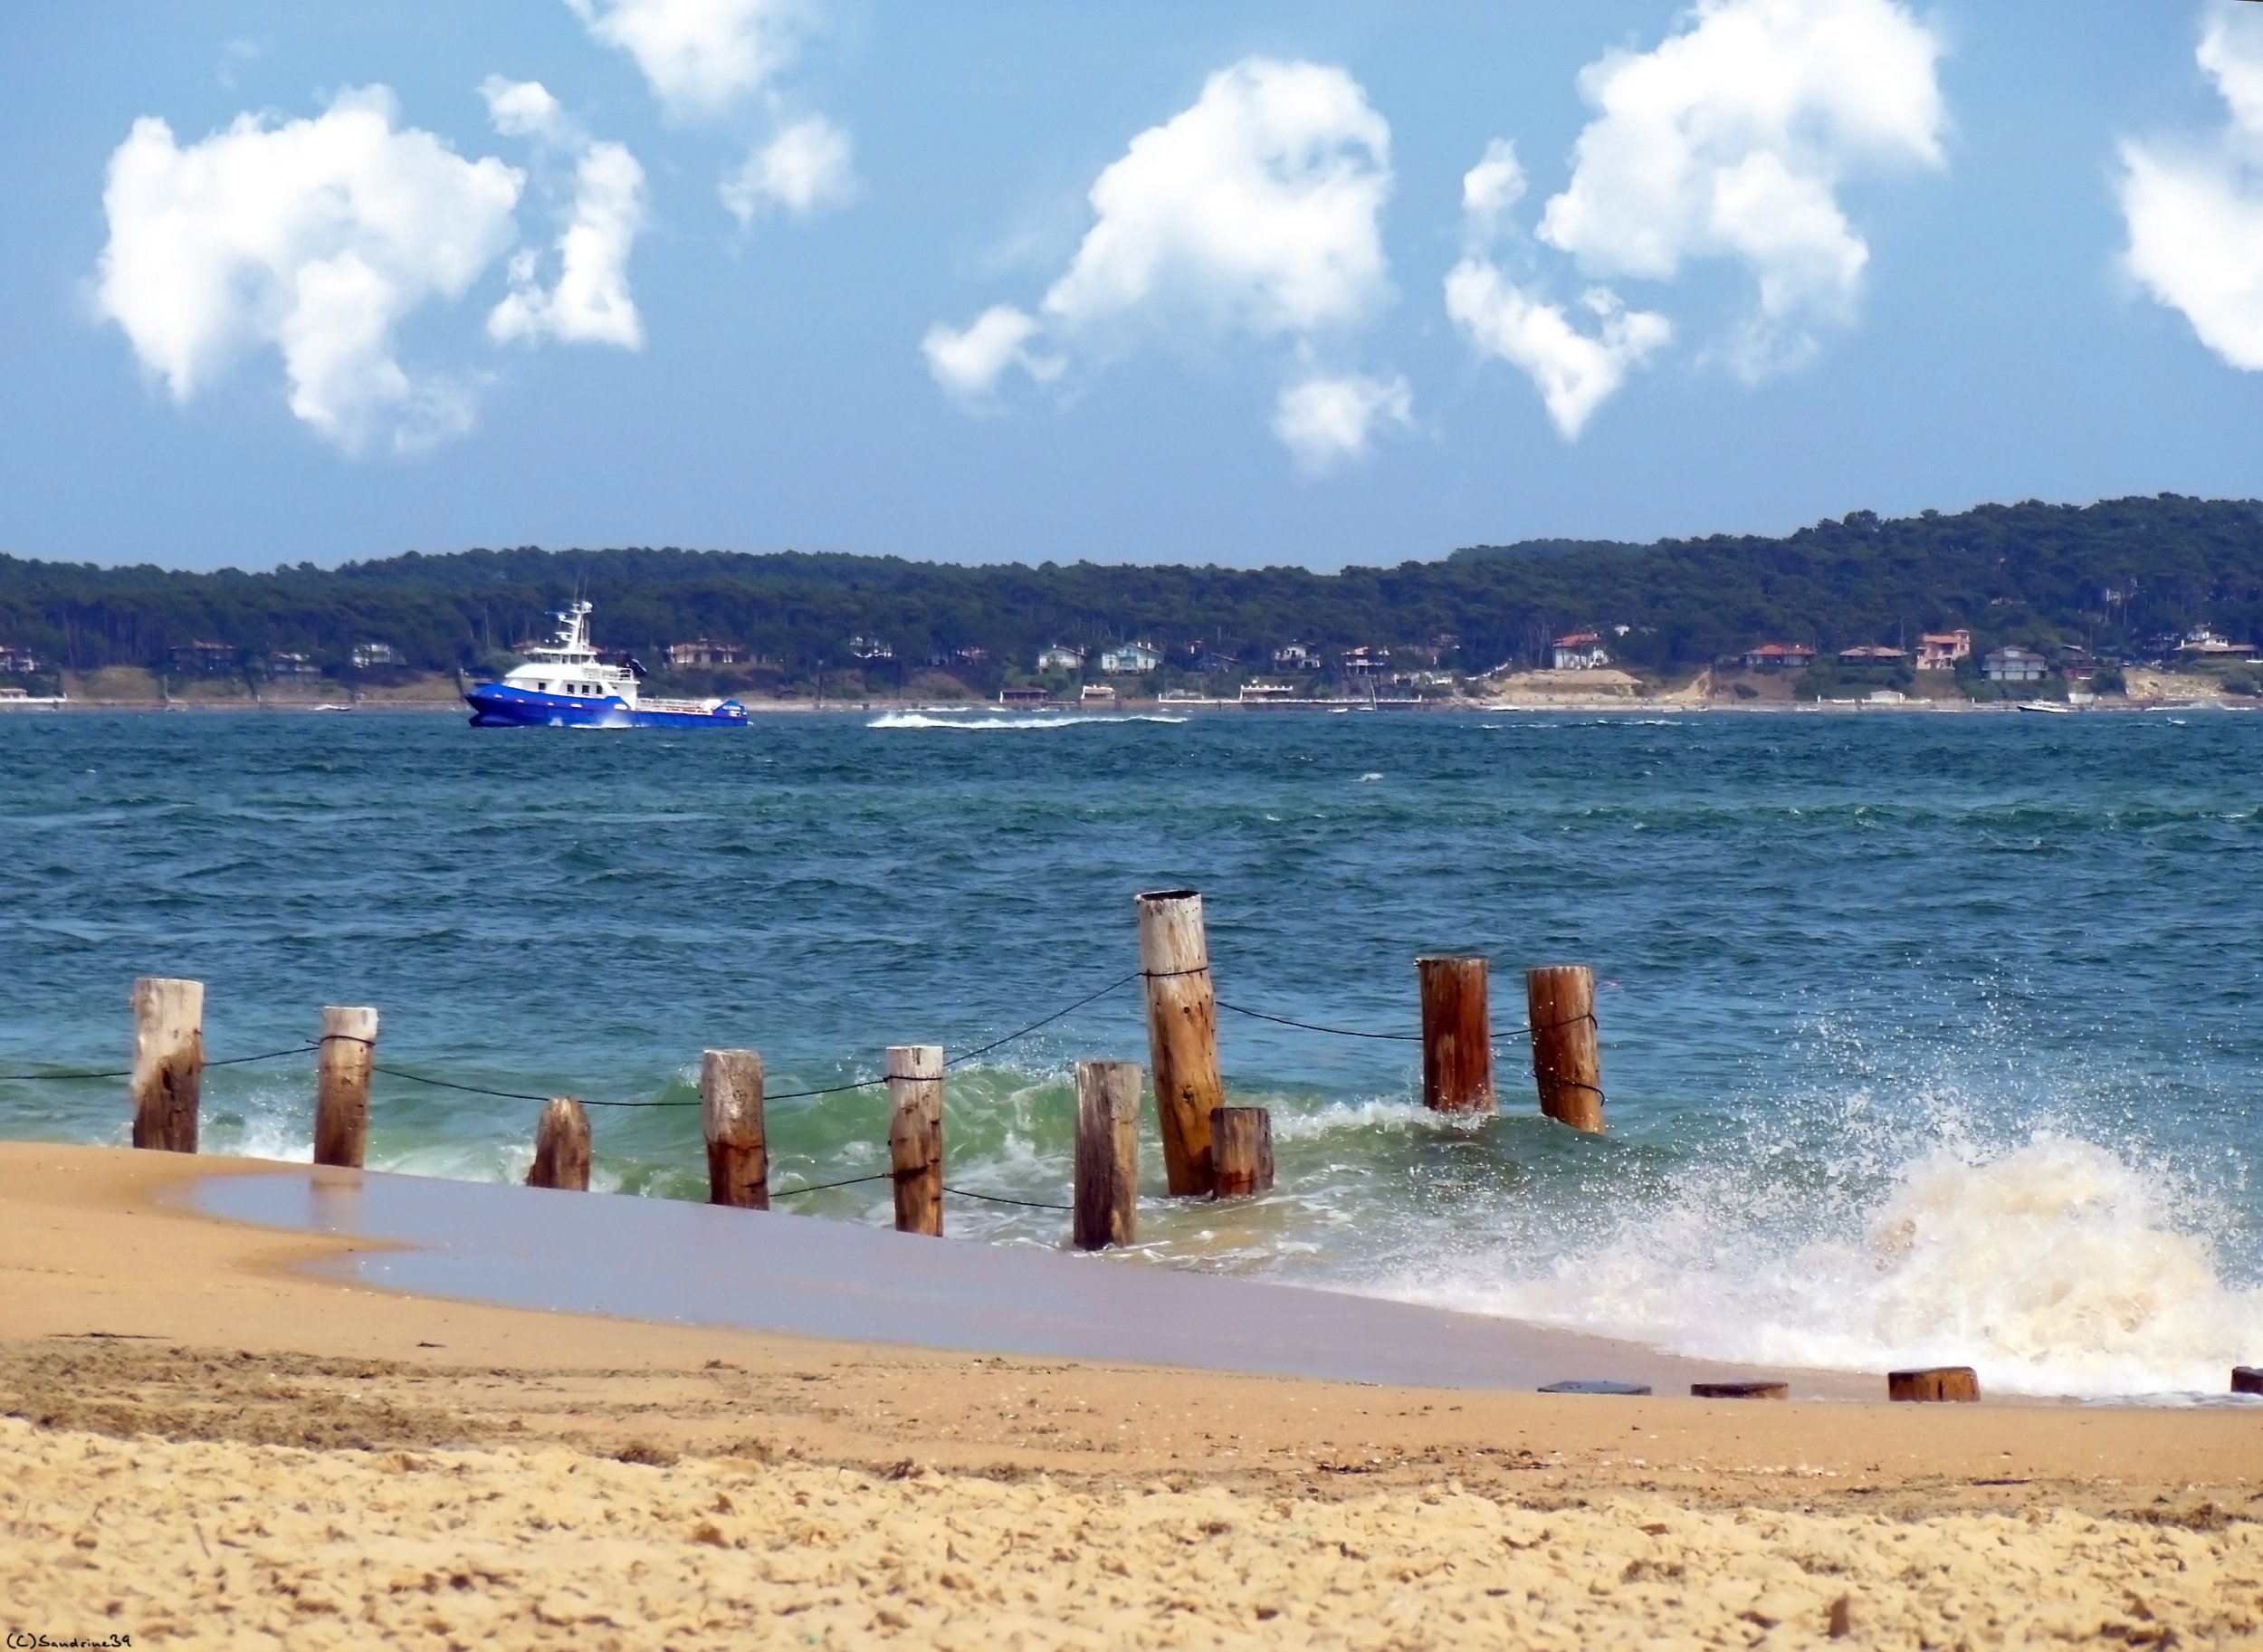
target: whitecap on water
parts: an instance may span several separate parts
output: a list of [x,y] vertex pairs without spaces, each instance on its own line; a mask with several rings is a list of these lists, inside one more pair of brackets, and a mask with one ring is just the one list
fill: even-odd
[[883,713],[864,726],[875,730],[927,730],[978,732],[1142,723],[1177,725],[1189,721],[1186,716],[1152,713],[1087,714],[1084,712],[1016,716],[976,713],[939,715],[914,711]]

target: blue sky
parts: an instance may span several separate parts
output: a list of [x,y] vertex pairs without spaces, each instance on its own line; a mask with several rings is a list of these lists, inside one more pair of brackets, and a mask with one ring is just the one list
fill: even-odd
[[1528,537],[1781,531],[1827,515],[2165,491],[2253,497],[2263,330],[2263,6],[2161,0],[1969,0],[1926,9],[1886,0],[1599,0],[910,5],[904,0],[524,0],[341,7],[181,1],[165,5],[15,7],[0,146],[10,233],[0,242],[0,550],[42,559],[248,568],[515,543],[835,549],[941,559],[1384,563]]

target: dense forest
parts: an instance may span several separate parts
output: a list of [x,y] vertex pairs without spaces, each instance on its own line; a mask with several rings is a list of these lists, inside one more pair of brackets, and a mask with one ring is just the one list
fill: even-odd
[[488,549],[263,572],[180,573],[148,566],[101,568],[0,557],[0,644],[79,672],[120,663],[172,671],[193,644],[243,670],[288,654],[346,673],[357,645],[387,644],[411,669],[482,669],[548,628],[545,614],[579,591],[595,603],[597,640],[656,663],[668,642],[706,636],[738,643],[788,679],[854,667],[876,639],[897,663],[948,662],[962,675],[993,683],[1047,645],[1151,640],[1178,664],[1199,654],[1260,666],[1290,641],[1332,653],[1363,645],[1467,671],[1541,662],[1552,635],[1605,626],[1622,663],[1661,670],[1695,667],[1770,639],[1835,649],[1967,626],[1983,645],[2082,643],[2103,654],[2140,654],[2203,624],[2237,641],[2263,640],[2263,506],[2166,495],[2071,508],[2034,502],[1890,520],[1862,511],[1778,538],[1718,536],[1642,545],[1557,540],[1464,549],[1440,560],[1316,574],[1294,567],[959,566],[842,554],[746,554],[669,549]]

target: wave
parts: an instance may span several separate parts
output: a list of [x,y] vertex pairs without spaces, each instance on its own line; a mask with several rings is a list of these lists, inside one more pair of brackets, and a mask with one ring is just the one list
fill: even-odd
[[876,730],[933,730],[960,731],[988,731],[1137,723],[1176,725],[1189,721],[1186,716],[1154,713],[1093,714],[1072,712],[1015,716],[993,713],[938,715],[921,712],[892,712],[880,715],[865,726]]
[[1943,1145],[1906,1162],[1847,1231],[1819,1235],[1800,1219],[1777,1227],[1709,1176],[1690,1178],[1664,1206],[1635,1213],[1596,1239],[1535,1266],[1501,1252],[1490,1278],[1465,1255],[1447,1275],[1432,1268],[1377,1284],[1386,1295],[1649,1343],[1695,1357],[1756,1365],[1870,1371],[1940,1363],[1974,1365],[1986,1389],[2040,1395],[2115,1398],[2222,1393],[2229,1370],[2263,1348],[2263,1291],[2229,1286],[2196,1213],[2160,1179],[2092,1141],[2040,1133],[2024,1145],[1991,1153]]

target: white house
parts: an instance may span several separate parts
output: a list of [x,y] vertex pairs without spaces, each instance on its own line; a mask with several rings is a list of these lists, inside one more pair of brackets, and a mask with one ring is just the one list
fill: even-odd
[[1558,671],[1598,669],[1609,665],[1610,657],[1596,631],[1582,631],[1556,638],[1552,645],[1552,667]]
[[1040,652],[1036,656],[1035,669],[1041,673],[1059,672],[1071,673],[1081,670],[1084,663],[1085,655],[1083,650],[1055,644]]
[[2048,664],[2041,654],[2032,650],[2012,645],[1988,652],[1983,657],[1982,675],[1988,682],[2019,683],[2039,683],[2048,675]]
[[738,644],[704,637],[673,643],[667,646],[666,656],[672,667],[711,667],[739,663],[744,656],[743,650]]
[[1105,674],[1142,674],[1159,668],[1163,663],[1163,657],[1160,652],[1146,645],[1135,643],[1103,651],[1100,656],[1100,669]]
[[368,670],[381,667],[400,665],[405,663],[403,654],[392,645],[381,642],[368,642],[354,645],[351,653],[352,664],[356,670]]

